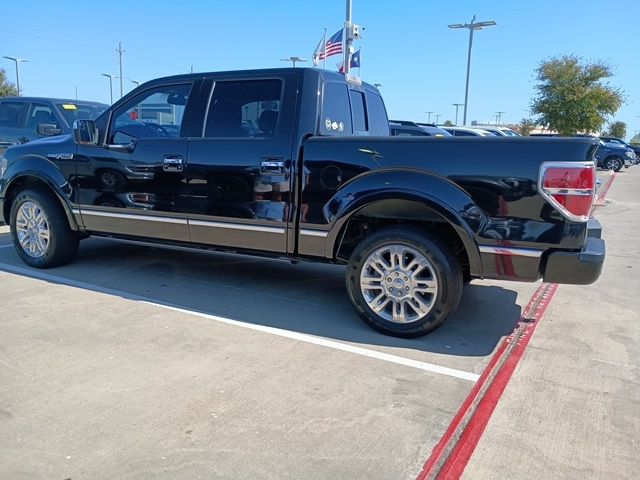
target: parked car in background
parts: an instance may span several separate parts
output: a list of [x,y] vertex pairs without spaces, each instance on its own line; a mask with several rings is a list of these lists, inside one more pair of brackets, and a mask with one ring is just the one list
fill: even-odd
[[630,149],[628,149],[620,144],[599,140],[597,149],[594,155],[598,167],[610,170],[617,171],[621,170],[623,166],[628,167],[635,164],[636,158],[634,152]]
[[615,137],[600,137],[604,142],[617,144],[625,147],[632,150],[636,157],[636,164],[640,163],[640,144],[628,144],[623,140],[619,138]]
[[419,124],[410,121],[394,120],[389,120],[390,133],[394,136],[431,136],[440,137],[451,136],[450,133],[432,124]]
[[472,136],[497,136],[488,131],[480,128],[470,127],[443,127],[444,130],[457,137]]
[[0,154],[10,145],[21,144],[41,138],[71,133],[74,121],[78,119],[95,119],[101,113],[108,108],[108,105],[95,102],[39,97],[5,97],[0,100]]
[[479,128],[483,130],[487,131],[497,136],[509,136],[514,137],[521,136],[520,134],[506,127],[479,125],[475,126],[475,125],[470,128]]

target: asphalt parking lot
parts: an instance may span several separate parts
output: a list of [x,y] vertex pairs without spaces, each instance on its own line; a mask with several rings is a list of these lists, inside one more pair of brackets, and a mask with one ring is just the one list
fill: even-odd
[[[218,254],[185,252],[97,239],[84,240],[74,264],[41,272],[26,267],[14,253],[6,227],[0,227],[0,426],[0,470],[6,478],[323,478],[415,479],[505,336],[509,336],[538,285],[503,282],[473,282],[467,287],[459,310],[443,327],[425,337],[409,341],[388,337],[367,328],[352,310],[344,289],[343,268]],[[572,287],[573,305],[562,317],[580,316],[579,296],[608,288],[600,283],[589,287]],[[492,463],[473,459],[469,466],[479,473],[468,478],[491,478]],[[618,174],[638,186],[639,170]],[[605,239],[625,235],[625,231],[605,231]],[[637,350],[629,361],[640,359]],[[610,172],[598,173],[606,181]]]

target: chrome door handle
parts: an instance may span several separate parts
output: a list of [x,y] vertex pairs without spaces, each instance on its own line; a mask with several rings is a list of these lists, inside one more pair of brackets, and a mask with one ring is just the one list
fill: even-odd
[[261,161],[261,173],[272,174],[276,173],[277,174],[281,174],[285,172],[285,162],[282,160],[271,159],[269,160],[265,160]]
[[179,172],[183,171],[183,157],[180,155],[165,155],[163,162],[163,170],[167,172]]

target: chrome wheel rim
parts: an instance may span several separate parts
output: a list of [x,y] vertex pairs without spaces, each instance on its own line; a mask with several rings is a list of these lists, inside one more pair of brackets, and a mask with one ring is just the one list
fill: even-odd
[[615,170],[615,169],[617,165],[617,161],[614,159],[607,161],[607,168],[610,170]]
[[33,258],[39,258],[45,255],[49,246],[50,238],[50,232],[47,218],[43,209],[36,203],[32,201],[27,201],[19,207],[16,217],[16,233],[20,246],[25,253]]
[[402,245],[391,245],[380,248],[372,253],[365,261],[360,276],[360,288],[364,298],[368,305],[377,315],[390,322],[407,324],[421,320],[433,309],[438,291],[438,283],[433,266],[425,256],[414,248]]

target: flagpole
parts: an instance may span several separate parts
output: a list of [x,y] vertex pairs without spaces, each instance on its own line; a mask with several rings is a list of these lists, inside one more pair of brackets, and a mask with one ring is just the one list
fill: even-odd
[[323,60],[323,69],[327,70],[326,69],[326,37],[327,29],[325,26],[324,30],[323,43],[323,53],[324,51]]
[[344,55],[343,58],[344,69],[344,73],[348,75],[349,74],[350,66],[351,55],[350,54],[351,40],[349,37],[352,24],[352,0],[346,0],[346,16],[343,34]]

